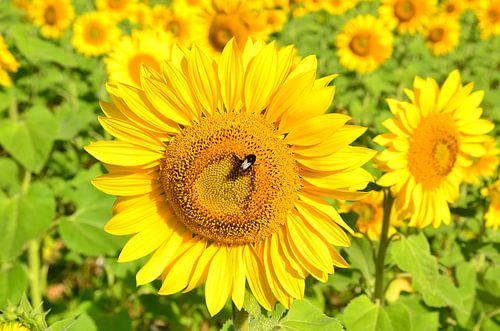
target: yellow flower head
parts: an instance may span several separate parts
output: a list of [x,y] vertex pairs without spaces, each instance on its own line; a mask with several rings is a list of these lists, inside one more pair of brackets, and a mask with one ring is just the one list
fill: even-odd
[[8,87],[12,85],[12,81],[7,72],[17,72],[19,65],[15,58],[12,54],[8,49],[6,44],[2,36],[0,34],[0,85]]
[[484,95],[483,90],[472,93],[473,83],[462,86],[459,72],[455,70],[448,76],[441,89],[433,78],[423,79],[417,76],[414,82],[414,90],[405,90],[411,102],[404,102],[391,99],[388,100],[389,107],[395,118],[386,120],[383,125],[391,132],[377,136],[373,141],[388,148],[377,156],[379,167],[387,173],[380,178],[379,185],[392,186],[392,192],[395,196],[395,204],[401,219],[411,217],[409,225],[422,228],[431,224],[436,228],[443,222],[447,225],[450,221],[448,202],[454,202],[458,196],[458,189],[466,170],[471,164],[473,157],[480,157],[486,153],[483,143],[489,138],[485,135],[495,127],[490,121],[480,118],[483,110],[479,107]]
[[392,47],[393,39],[391,31],[384,26],[381,21],[370,15],[359,15],[347,22],[342,31],[336,38],[337,53],[341,64],[350,70],[356,71],[360,73],[367,73],[373,71],[377,68],[391,56],[393,49]]
[[73,32],[72,43],[78,52],[88,56],[97,56],[109,52],[118,40],[121,33],[119,29],[116,25],[116,20],[110,19],[109,15],[103,12],[87,12],[76,19],[73,28]]
[[248,38],[266,40],[270,32],[267,28],[267,19],[263,7],[258,5],[260,3],[253,3],[241,0],[214,0],[207,5],[203,6],[201,11],[197,16],[193,29],[194,41],[215,56],[221,52],[226,44],[231,38],[235,39],[240,48],[243,48]]
[[500,149],[496,145],[496,140],[492,137],[488,136],[486,141],[482,144],[486,152],[482,157],[473,158],[472,164],[466,170],[467,175],[464,179],[465,182],[471,184],[479,184],[481,178],[491,177],[495,175],[498,169],[500,159],[499,161]]
[[313,12],[321,10],[326,10],[329,14],[334,15],[340,15],[352,8],[355,7],[359,0],[305,0],[300,2],[304,5],[305,10],[309,12]]
[[132,23],[136,25],[141,29],[145,29],[150,28],[153,22],[153,18],[152,11],[151,7],[144,3],[135,3],[130,9],[128,13],[127,17],[130,21]]
[[190,45],[193,38],[194,29],[193,28],[194,18],[198,13],[197,7],[190,7],[184,4],[174,4],[174,6],[170,7],[160,4],[153,6],[152,16],[153,14],[153,23],[152,27],[170,35],[174,43],[186,46]]
[[8,321],[4,322],[0,322],[0,331],[31,331],[30,328],[26,327],[25,325],[18,321]]
[[99,12],[105,12],[108,16],[111,15],[115,20],[119,20],[127,18],[133,10],[133,8],[136,4],[138,0],[96,0],[96,7]]
[[161,71],[161,63],[165,60],[170,58],[172,43],[171,38],[164,33],[149,31],[134,31],[131,36],[124,36],[108,55],[105,61],[110,81],[116,81],[134,86],[140,87],[140,73],[141,65],[145,64],[157,71]]
[[476,11],[477,16],[479,21],[480,35],[482,39],[486,39],[491,36],[495,36],[500,35],[500,0],[487,0],[481,2]]
[[69,26],[74,16],[74,9],[70,0],[36,0],[29,6],[29,14],[35,25],[39,26],[42,35],[47,38],[59,38],[62,34]]
[[400,34],[408,33],[412,35],[419,31],[422,31],[425,26],[432,16],[436,9],[436,0],[382,0],[382,4],[379,8],[380,19],[384,21],[384,23],[392,29],[396,27]]
[[500,225],[500,179],[499,179],[487,188],[482,190],[483,195],[486,195],[489,200],[489,204],[488,209],[485,215],[485,226],[493,228],[496,230]]
[[92,184],[106,193],[119,196],[114,206],[114,215],[104,229],[116,235],[135,234],[123,248],[118,261],[127,262],[153,253],[136,276],[137,284],[142,285],[161,277],[163,283],[158,293],[166,295],[182,291],[187,292],[205,283],[205,297],[209,312],[213,315],[221,310],[230,297],[238,309],[242,307],[246,283],[264,308],[271,310],[277,300],[289,308],[294,298],[303,298],[305,277],[309,274],[324,282],[336,267],[348,266],[333,246],[349,246],[349,238],[342,228],[352,232],[335,209],[317,195],[343,199],[357,198],[372,176],[360,167],[375,154],[371,149],[349,146],[366,128],[345,124],[350,117],[340,114],[325,114],[334,97],[335,88],[328,85],[336,75],[316,79],[317,62],[313,55],[297,61],[294,47],[277,48],[275,43],[247,42],[241,50],[233,38],[215,61],[198,47],[172,55],[173,61],[163,62],[162,72],[143,66],[140,88],[121,83],[107,84],[113,103],[101,103],[106,117],[99,118],[102,126],[119,140],[95,142],[86,147],[87,151],[106,165],[109,173],[95,179]]
[[459,43],[460,25],[457,20],[446,16],[439,16],[433,18],[428,24],[425,30],[424,36],[426,44],[433,54],[438,56],[450,53]]
[[461,15],[465,9],[466,5],[465,6],[464,0],[447,0],[441,4],[440,8],[440,12],[441,14],[450,18],[458,19]]

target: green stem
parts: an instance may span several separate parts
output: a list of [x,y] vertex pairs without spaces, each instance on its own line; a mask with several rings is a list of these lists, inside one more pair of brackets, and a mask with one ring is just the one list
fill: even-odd
[[235,331],[248,331],[249,329],[249,313],[243,309],[239,311],[233,302],[232,306],[233,318],[233,324]]
[[388,246],[390,242],[388,235],[389,228],[391,215],[392,205],[394,200],[390,192],[389,188],[384,189],[383,212],[383,221],[381,234],[378,253],[376,261],[376,269],[375,290],[374,294],[373,299],[383,305],[384,297],[384,275],[385,257]]
[[31,302],[34,307],[38,307],[42,301],[42,297],[40,283],[40,249],[39,244],[37,239],[32,239],[34,240],[29,241],[28,252],[29,276],[30,282],[30,286]]

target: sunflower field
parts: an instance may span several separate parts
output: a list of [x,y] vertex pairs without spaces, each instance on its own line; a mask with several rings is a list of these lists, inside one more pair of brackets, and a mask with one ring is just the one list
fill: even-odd
[[244,330],[333,331],[500,330],[500,147],[500,0],[4,0],[0,0],[0,331]]

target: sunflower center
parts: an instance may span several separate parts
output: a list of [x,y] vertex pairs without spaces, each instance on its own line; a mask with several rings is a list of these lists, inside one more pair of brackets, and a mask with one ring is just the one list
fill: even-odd
[[445,6],[445,11],[450,14],[455,12],[456,8],[454,4],[452,3],[446,3]]
[[443,28],[434,28],[429,31],[428,37],[427,39],[432,42],[435,43],[442,41],[442,40],[444,36],[445,32]]
[[488,11],[488,15],[487,15],[491,23],[497,23],[495,22],[499,21],[499,16],[500,18],[499,11],[498,13],[495,9],[491,9]]
[[410,171],[415,178],[417,182],[421,183],[425,189],[431,189],[437,187],[448,175],[454,167],[458,152],[459,146],[459,137],[457,129],[449,115],[445,114],[435,114],[423,119],[418,127],[415,131],[413,137],[408,153],[408,162]]
[[56,8],[52,6],[48,6],[45,11],[44,14],[44,20],[46,24],[51,25],[55,25],[57,21],[57,13]]
[[396,2],[394,9],[394,13],[395,15],[400,21],[405,22],[410,20],[414,17],[416,13],[416,9],[414,4],[413,4],[411,0],[401,0]]
[[168,22],[166,26],[166,30],[170,32],[174,35],[176,36],[180,36],[182,31],[181,24],[176,20],[172,20]]
[[117,10],[123,9],[126,5],[126,1],[124,0],[108,0],[108,7],[112,9]]
[[235,37],[236,41],[239,45],[243,45],[246,41],[248,36],[248,32],[246,27],[237,16],[233,15],[225,15],[221,14],[216,16],[213,20],[209,29],[209,34],[208,38],[210,43],[213,48],[220,52],[222,51],[224,47],[231,38]]
[[366,34],[359,34],[355,36],[354,36],[351,41],[349,45],[350,48],[356,55],[364,57],[370,54],[370,50],[371,40],[370,36]]
[[87,42],[95,44],[98,44],[103,42],[105,37],[102,27],[96,24],[92,24],[87,27],[87,30],[85,34],[85,38]]
[[287,145],[279,139],[275,129],[258,116],[250,114],[224,113],[205,118],[200,123],[187,128],[168,145],[161,163],[161,181],[167,201],[172,205],[177,215],[187,228],[196,234],[214,242],[228,244],[241,244],[258,242],[275,232],[286,220],[296,198],[300,185],[297,166]]
[[130,76],[135,83],[140,87],[140,69],[142,64],[146,64],[154,69],[158,72],[162,71],[161,70],[161,65],[153,55],[145,53],[138,53],[130,58],[128,62],[128,71]]

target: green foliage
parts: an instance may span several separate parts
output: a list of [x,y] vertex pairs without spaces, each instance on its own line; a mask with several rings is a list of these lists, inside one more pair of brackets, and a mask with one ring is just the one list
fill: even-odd
[[383,331],[392,331],[393,329],[391,322],[387,313],[383,307],[376,303],[374,303],[365,295],[361,295],[351,301],[345,309],[343,317],[347,330],[358,331],[364,330]]

